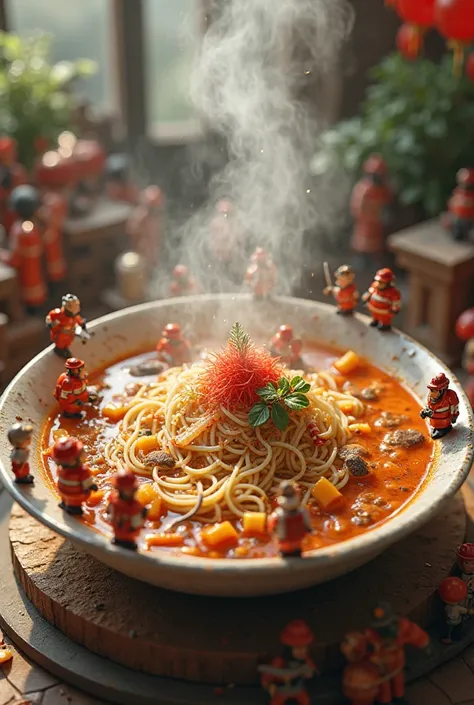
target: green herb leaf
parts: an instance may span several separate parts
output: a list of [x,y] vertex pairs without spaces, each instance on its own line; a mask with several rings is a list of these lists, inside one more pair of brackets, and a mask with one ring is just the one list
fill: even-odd
[[288,413],[285,409],[281,404],[277,402],[272,405],[272,409],[271,416],[272,420],[277,427],[281,431],[285,430],[289,423],[289,417]]
[[311,387],[310,383],[306,382],[302,377],[295,377],[291,382],[291,387],[294,393],[295,392],[305,393],[309,391]]
[[250,344],[250,338],[243,328],[240,323],[236,322],[232,327],[230,332],[229,343],[235,347],[239,352],[244,353],[248,348]]
[[268,406],[263,402],[259,402],[254,405],[250,410],[248,418],[249,422],[252,427],[257,427],[262,425],[268,421],[270,417],[270,411]]
[[284,402],[290,409],[295,410],[299,410],[305,408],[309,406],[309,400],[304,394],[300,393],[293,393],[285,398]]
[[279,394],[283,397],[287,395],[290,391],[290,384],[287,378],[285,377],[281,377],[278,383],[278,390]]
[[278,395],[276,387],[270,382],[264,387],[257,390],[257,395],[261,397],[265,402],[270,402],[274,401],[278,399]]

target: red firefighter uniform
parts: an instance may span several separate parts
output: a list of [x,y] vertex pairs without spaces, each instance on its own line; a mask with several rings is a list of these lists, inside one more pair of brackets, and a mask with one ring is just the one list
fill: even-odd
[[364,166],[365,175],[354,187],[351,198],[351,212],[355,222],[355,227],[351,243],[352,249],[357,252],[367,254],[376,254],[384,251],[384,228],[388,206],[393,201],[393,195],[386,182],[386,166],[384,160],[378,155],[372,155],[366,162]]
[[286,626],[280,635],[280,639],[285,648],[283,655],[274,658],[270,664],[260,666],[259,670],[262,675],[261,680],[262,685],[271,695],[270,705],[284,705],[289,702],[301,705],[310,705],[310,698],[306,689],[307,681],[313,678],[316,673],[317,669],[308,652],[308,648],[315,638],[307,625],[301,620],[295,620]]
[[235,222],[233,216],[233,205],[228,201],[222,200],[217,203],[216,210],[217,211],[211,222],[210,228],[211,232],[211,251],[216,259],[221,262],[230,262],[234,253],[236,244],[235,239]]
[[2,137],[0,140],[0,224],[4,227],[7,234],[9,233],[17,217],[15,211],[10,204],[10,197],[13,189],[19,186],[27,183],[28,179],[26,170],[21,164],[17,163],[17,149],[15,140],[9,137]]
[[371,326],[376,326],[381,330],[389,330],[394,316],[400,311],[401,303],[401,297],[400,292],[392,283],[395,278],[393,272],[389,269],[385,268],[380,270],[376,273],[374,281],[366,293],[363,298],[372,317]]
[[85,363],[81,360],[77,358],[69,358],[65,363],[66,371],[59,376],[54,394],[63,415],[72,417],[81,415],[81,412],[86,404],[91,400],[87,384],[88,381],[85,370]]
[[276,335],[272,338],[271,345],[271,349],[272,355],[279,357],[281,362],[291,367],[301,361],[302,341],[298,339],[294,338],[292,326],[287,325],[281,325]]
[[474,169],[465,169],[460,170],[457,174],[457,181],[458,185],[455,189],[448,203],[448,216],[444,221],[457,240],[463,240],[468,238],[470,232],[474,226]]
[[280,554],[283,556],[301,556],[303,539],[312,531],[311,523],[307,512],[300,504],[300,499],[299,494],[293,485],[289,482],[284,481],[281,484],[277,501],[279,506],[276,509],[268,518],[268,529],[270,533],[275,534],[278,541]]
[[53,192],[48,192],[43,197],[43,214],[44,230],[43,239],[46,263],[47,277],[50,282],[57,282],[65,279],[67,270],[63,252],[62,233],[63,226],[67,215],[68,205],[66,200],[61,194]]
[[456,423],[459,415],[459,400],[454,390],[449,389],[449,379],[442,373],[433,378],[427,386],[429,390],[427,401],[427,405],[420,413],[421,418],[428,418],[431,429],[431,438],[436,439],[440,438],[445,435],[452,429],[452,425]]
[[82,503],[86,502],[90,495],[97,487],[93,481],[93,476],[89,467],[83,461],[83,446],[82,442],[71,436],[60,438],[53,446],[52,457],[57,466],[57,489],[61,499],[60,507],[71,514],[82,514]]
[[461,570],[461,577],[467,586],[467,600],[466,598],[465,606],[470,609],[474,609],[474,543],[467,542],[461,545],[457,550],[457,559],[459,567]]
[[111,494],[107,508],[107,515],[113,529],[114,535],[113,543],[129,548],[133,550],[137,548],[136,540],[144,523],[146,515],[146,510],[135,498],[136,491],[138,487],[138,482],[133,472],[129,471],[117,473],[113,481],[115,489]]
[[326,296],[332,294],[336,302],[338,313],[345,314],[352,314],[357,304],[359,296],[355,282],[355,273],[351,266],[347,265],[341,265],[335,272],[335,285],[326,287],[323,292]]
[[50,311],[46,317],[46,324],[50,330],[50,339],[55,345],[55,352],[64,357],[70,357],[69,348],[75,338],[77,327],[85,330],[85,321],[80,315],[80,300],[73,294],[65,294],[62,299],[62,304],[61,308],[57,308]]
[[32,308],[36,308],[42,305],[47,297],[47,291],[44,279],[42,262],[43,248],[40,229],[34,221],[28,220],[24,221],[16,221],[10,231],[10,251],[2,256],[3,261],[18,271],[21,298],[25,305]]
[[141,197],[141,203],[132,214],[127,224],[127,233],[130,239],[132,249],[143,257],[148,270],[152,270],[158,263],[158,258],[162,233],[162,218],[163,196],[161,190],[156,186],[151,186],[146,188]]
[[381,680],[378,668],[367,660],[367,640],[363,634],[356,632],[346,634],[341,645],[341,650],[345,657],[349,663],[345,668],[343,672],[342,683],[342,691],[344,695],[351,703],[351,705],[373,705],[378,694]]
[[269,296],[276,285],[277,279],[277,271],[275,266],[272,261],[270,256],[264,249],[259,247],[255,251],[251,257],[250,264],[246,272],[245,279],[248,285],[252,288],[253,294],[256,298],[265,298]]
[[191,348],[189,343],[183,336],[179,324],[171,323],[166,325],[162,332],[162,337],[158,342],[156,347],[159,357],[172,366],[182,366],[183,364],[191,362]]
[[172,280],[170,286],[170,296],[182,296],[194,294],[198,294],[200,290],[196,281],[189,271],[188,267],[184,265],[178,264],[175,267],[172,273]]
[[30,473],[29,460],[29,452],[33,430],[31,424],[23,422],[17,422],[8,430],[8,439],[13,448],[10,455],[12,471],[15,477],[16,484],[30,484],[35,480]]

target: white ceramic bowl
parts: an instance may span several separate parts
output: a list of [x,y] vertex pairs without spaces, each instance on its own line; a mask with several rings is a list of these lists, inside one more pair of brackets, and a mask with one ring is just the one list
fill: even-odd
[[[437,445],[432,471],[415,498],[392,519],[358,537],[310,553],[303,559],[265,559],[213,560],[194,557],[136,553],[113,546],[107,538],[60,510],[41,466],[39,452],[39,435],[52,404],[52,390],[64,364],[49,347],[33,359],[11,383],[0,400],[0,468],[5,486],[17,502],[34,517],[107,565],[131,576],[158,586],[188,593],[224,596],[243,596],[279,593],[322,583],[362,565],[430,519],[440,508],[442,502],[455,493],[469,472],[473,457],[473,421],[471,409],[458,381],[443,363],[416,342],[397,331],[382,333],[367,326],[368,319],[360,314],[351,318],[335,315],[335,307],[300,299],[278,298],[265,302],[256,302],[246,295],[206,295],[198,297],[171,299],[138,306],[100,318],[88,327],[96,334],[84,347],[78,341],[72,346],[72,353],[86,360],[89,371],[139,350],[152,350],[164,325],[171,321],[179,322],[187,335],[194,335],[195,339],[213,337],[224,344],[233,321],[239,320],[258,343],[268,340],[280,323],[288,322],[304,337],[344,349],[352,349],[371,360],[379,367],[401,379],[420,398],[425,398],[427,382],[441,370],[447,374],[460,400],[460,417],[455,429]],[[7,430],[17,416],[31,420],[35,428],[30,465],[36,480],[33,486],[15,485],[11,479]]]

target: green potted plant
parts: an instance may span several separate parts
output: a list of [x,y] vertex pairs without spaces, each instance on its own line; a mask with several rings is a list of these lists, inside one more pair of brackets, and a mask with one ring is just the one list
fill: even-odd
[[8,135],[17,140],[19,159],[28,169],[32,166],[40,147],[55,144],[58,136],[62,131],[71,128],[72,114],[74,107],[74,97],[72,91],[73,82],[80,77],[87,76],[95,71],[95,63],[88,60],[82,60],[52,64],[50,60],[51,37],[46,34],[37,33],[25,39],[11,33],[0,33],[0,135]]
[[452,59],[446,55],[439,65],[425,59],[411,62],[393,53],[371,71],[374,83],[368,90],[360,115],[340,123],[323,135],[313,162],[313,171],[317,174],[327,173],[334,166],[341,167],[355,179],[360,175],[363,163],[370,153],[379,152],[385,159],[401,205],[421,207],[423,214],[429,217],[437,215],[444,209],[455,184],[455,174],[460,167],[474,167],[474,141],[472,135],[474,120],[474,84],[466,77],[456,78],[453,73]]

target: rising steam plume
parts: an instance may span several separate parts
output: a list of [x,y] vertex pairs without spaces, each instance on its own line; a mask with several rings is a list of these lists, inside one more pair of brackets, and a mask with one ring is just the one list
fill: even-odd
[[212,22],[205,36],[192,79],[192,99],[206,126],[225,141],[229,159],[224,168],[211,179],[209,203],[190,219],[181,235],[183,250],[180,257],[202,281],[206,290],[231,291],[239,288],[236,279],[209,254],[209,229],[217,199],[228,198],[233,202],[238,216],[239,244],[233,262],[234,270],[243,273],[248,253],[260,244],[272,253],[280,272],[279,292],[289,294],[300,278],[304,264],[302,258],[304,234],[315,230],[328,215],[327,188],[315,186],[310,179],[309,166],[323,122],[324,106],[302,97],[309,80],[314,85],[323,81],[336,68],[341,46],[352,27],[352,12],[347,0],[227,0],[216,3],[211,10]]

